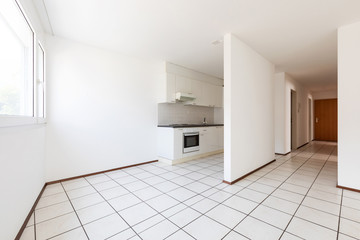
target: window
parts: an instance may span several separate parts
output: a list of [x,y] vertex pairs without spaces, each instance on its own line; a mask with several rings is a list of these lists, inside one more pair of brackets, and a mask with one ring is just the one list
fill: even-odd
[[2,4],[0,12],[0,34],[1,38],[0,51],[0,64],[1,68],[0,73],[0,114],[10,115],[33,116],[33,44],[34,34],[16,3],[15,1],[5,1]]
[[37,45],[36,53],[37,51],[37,69],[36,73],[37,77],[36,78],[36,99],[35,103],[36,107],[36,116],[42,118],[46,117],[45,116],[45,84],[44,80],[45,72],[45,53],[43,48],[39,42]]
[[7,126],[43,122],[35,119],[45,118],[45,82],[44,77],[45,67],[45,54],[44,49],[41,44],[37,41],[35,33],[24,13],[17,0],[0,1],[0,96],[0,127]]

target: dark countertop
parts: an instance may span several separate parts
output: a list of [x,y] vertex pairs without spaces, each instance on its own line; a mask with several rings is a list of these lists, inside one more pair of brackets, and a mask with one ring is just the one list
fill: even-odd
[[159,125],[158,126],[158,127],[162,127],[175,128],[184,128],[201,127],[207,127],[220,126],[224,126],[224,124],[161,124]]

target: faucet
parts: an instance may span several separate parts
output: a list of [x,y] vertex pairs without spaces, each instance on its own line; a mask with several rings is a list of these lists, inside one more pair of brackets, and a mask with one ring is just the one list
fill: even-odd
[[206,117],[204,117],[203,122],[203,124],[207,124]]

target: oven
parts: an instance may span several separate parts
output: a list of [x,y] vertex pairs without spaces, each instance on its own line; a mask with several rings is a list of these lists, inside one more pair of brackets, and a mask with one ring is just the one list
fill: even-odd
[[187,132],[183,133],[183,153],[186,153],[198,151],[200,150],[199,137],[199,132]]

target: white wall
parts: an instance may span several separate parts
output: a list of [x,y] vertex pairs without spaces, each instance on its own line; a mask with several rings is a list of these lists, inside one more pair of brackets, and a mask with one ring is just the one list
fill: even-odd
[[[313,139],[312,133],[309,137],[309,127],[312,129],[312,125],[309,126],[309,116],[308,101],[309,97],[312,101],[312,96],[309,90],[285,73],[277,73],[275,76],[275,143],[275,153],[285,154],[291,151],[291,90],[296,91],[297,103],[297,126],[296,130],[297,134],[296,141],[296,146],[298,147],[308,142]],[[313,100],[312,104],[313,107]]]
[[360,22],[345,26],[338,29],[338,184],[341,186],[352,188],[360,190],[360,176],[359,172],[360,166],[359,152],[360,146],[360,124],[360,114],[359,107],[360,103],[359,92],[360,85],[359,81],[360,77],[360,70],[359,66],[360,60]]
[[0,208],[0,223],[2,227],[0,231],[0,239],[14,239],[20,229],[36,199],[45,183],[44,178],[44,167],[45,125],[28,125],[30,126],[0,128],[0,155],[1,163],[0,186],[2,194]]
[[227,34],[224,38],[224,74],[225,78],[224,97],[224,120],[225,146],[224,179],[231,182],[261,166],[273,160],[274,156],[274,82],[274,65],[242,42],[238,38],[231,34]]
[[324,91],[316,92],[312,92],[312,95],[314,100],[327,99],[333,99],[337,98],[337,90],[333,90],[329,91]]
[[55,37],[47,36],[46,41],[47,46],[48,110],[48,121],[46,153],[46,180],[48,181],[80,175],[148,161],[157,159],[156,133],[157,121],[157,76],[164,71],[163,64],[159,62],[144,60],[114,53]]
[[[0,188],[2,193],[0,203],[0,226],[0,239],[14,239],[20,229],[45,183],[44,174],[45,156],[45,134],[46,128],[44,124],[39,125],[32,125],[0,128],[0,159],[1,163]],[[33,27],[38,37],[42,39],[42,29],[40,25],[35,11],[30,1],[21,0],[23,8]]]

